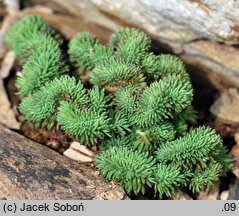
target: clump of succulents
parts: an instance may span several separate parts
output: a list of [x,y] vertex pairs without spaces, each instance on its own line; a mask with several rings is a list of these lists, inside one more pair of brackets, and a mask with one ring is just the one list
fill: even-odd
[[77,137],[81,143],[86,145],[97,144],[101,151],[96,160],[96,165],[104,177],[122,184],[127,192],[136,194],[145,192],[148,187],[154,188],[156,194],[170,196],[180,188],[189,188],[194,194],[210,186],[230,169],[230,159],[219,135],[211,128],[205,126],[194,129],[190,126],[195,122],[196,114],[192,106],[193,90],[189,77],[182,62],[178,57],[170,55],[154,55],[150,50],[151,40],[145,33],[133,28],[125,28],[113,33],[107,46],[102,45],[96,37],[87,32],[78,33],[70,42],[68,52],[70,62],[75,69],[74,76],[70,76],[60,47],[62,40],[50,26],[41,18],[37,16],[27,16],[15,24],[6,35],[5,40],[9,47],[16,52],[18,60],[24,65],[22,75],[17,80],[18,93],[22,99],[19,109],[26,119],[41,127],[46,126],[50,128],[57,125],[69,134]]

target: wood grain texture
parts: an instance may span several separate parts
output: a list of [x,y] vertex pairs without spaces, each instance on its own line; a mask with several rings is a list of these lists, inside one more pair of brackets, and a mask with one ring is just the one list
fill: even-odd
[[78,163],[63,156],[44,146],[30,140],[18,134],[7,129],[0,125],[0,199],[63,199],[67,200],[72,199],[92,200],[93,199],[128,199],[122,188],[111,183],[103,179],[96,170],[89,166]]
[[[234,87],[239,88],[239,68],[238,57],[239,47],[234,45],[239,44],[239,19],[238,15],[239,1],[233,0],[213,0],[209,1],[203,0],[156,0],[132,0],[128,1],[124,0],[117,0],[113,1],[107,0],[54,0],[50,1],[40,0],[30,0],[26,2],[26,6],[33,5],[40,5],[50,8],[59,14],[67,14],[73,17],[74,22],[67,22],[66,32],[73,32],[65,34],[69,39],[73,34],[74,30],[82,31],[84,28],[80,27],[81,23],[86,23],[87,30],[95,34],[105,43],[110,32],[126,26],[140,28],[152,37],[156,45],[153,50],[161,52],[172,53],[181,57],[186,64],[195,69],[192,72],[203,76],[212,83],[215,88],[221,91],[225,88]],[[93,25],[100,27],[98,28],[92,28]]]

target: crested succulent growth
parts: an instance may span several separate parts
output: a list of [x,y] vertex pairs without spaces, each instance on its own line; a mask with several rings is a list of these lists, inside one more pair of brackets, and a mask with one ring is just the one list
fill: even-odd
[[47,82],[67,72],[69,67],[64,63],[64,59],[60,47],[61,40],[53,28],[52,28],[39,16],[26,16],[21,20],[16,22],[16,23],[7,33],[5,37],[6,44],[15,52],[17,57],[20,62],[24,63],[21,76],[17,80],[16,85],[19,90],[18,94],[22,96],[26,96],[33,93],[37,90]]
[[154,181],[155,179],[154,187],[155,191],[160,194],[161,199],[164,194],[168,196],[169,196],[177,191],[177,189],[181,186],[186,186],[188,181],[189,181],[188,177],[190,176],[190,173],[183,173],[180,168],[180,166],[175,166],[162,164],[158,164],[156,168],[156,170],[154,174]]
[[22,71],[22,75],[16,80],[16,85],[19,89],[18,95],[25,96],[33,93],[37,90],[47,82],[67,72],[68,68],[64,62],[63,56],[60,49],[59,44],[55,39],[48,35],[39,34],[35,34],[31,41],[30,41],[32,49],[31,54],[26,62],[23,67]]
[[[41,33],[47,36],[51,36],[53,37],[60,42],[59,36],[57,36],[55,30],[48,25],[48,23],[43,20],[40,16],[35,15],[33,16],[27,16],[22,19],[21,20],[16,22],[16,23],[7,33],[5,39],[6,44],[13,50],[16,52],[16,55],[19,60],[23,60],[30,55],[31,51],[29,50],[34,49],[34,46],[30,43],[32,43],[32,38],[34,41],[34,37],[38,34]],[[39,41],[39,45],[42,41]],[[35,42],[37,42],[36,39]]]
[[101,45],[96,37],[87,32],[82,32],[84,33],[78,33],[71,41],[70,40],[68,53],[70,57],[70,61],[75,68],[76,70],[75,76],[79,77],[79,78],[84,80],[89,78],[89,71],[95,67],[97,63],[101,62],[113,56],[113,50],[112,48]]
[[140,192],[144,193],[146,189],[146,186],[152,186],[154,181],[153,174],[155,170],[155,158],[147,153],[145,152],[141,152],[130,150],[125,147],[120,146],[118,147],[112,147],[108,150],[103,152],[97,160],[98,164],[98,168],[102,171],[102,175],[103,175],[109,180],[113,180],[122,183],[125,189],[129,193],[133,192],[136,194]]
[[[22,99],[19,109],[26,119],[34,123],[38,126],[51,128],[57,126],[70,135],[77,137],[80,142],[86,145],[97,144],[101,152],[96,159],[96,165],[104,177],[120,183],[128,193],[143,193],[149,188],[153,188],[158,197],[171,196],[180,188],[187,188],[196,193],[209,186],[230,169],[230,159],[219,135],[210,127],[191,128],[196,118],[196,113],[191,105],[193,97],[193,90],[189,77],[181,60],[175,56],[167,55],[155,55],[149,51],[151,42],[148,36],[136,29],[122,29],[112,34],[108,46],[102,45],[96,37],[87,32],[78,33],[69,43],[69,59],[75,71],[74,76],[68,75],[59,43],[60,39],[56,37],[54,31],[41,18],[33,16],[19,21],[9,32],[6,36],[6,42],[17,54],[23,64],[23,73],[16,83]],[[34,28],[28,29],[32,24]]]
[[139,31],[139,30],[132,28],[125,28],[127,29],[122,29],[116,32],[111,35],[109,43],[110,47],[113,47],[116,51],[116,55],[123,59],[125,62],[138,65],[144,58],[151,44],[151,41],[149,37],[144,33]]

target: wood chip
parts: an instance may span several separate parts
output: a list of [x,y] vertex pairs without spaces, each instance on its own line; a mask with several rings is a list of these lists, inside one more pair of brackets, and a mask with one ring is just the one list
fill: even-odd
[[8,15],[4,18],[0,31],[0,58],[3,58],[5,54],[7,49],[4,42],[4,36],[7,31],[13,22],[13,17],[12,15]]
[[100,174],[100,172],[99,171],[95,171],[94,174],[95,176],[99,176]]
[[94,157],[95,157],[95,153],[89,149],[84,145],[82,145],[78,142],[75,141],[71,143],[70,148],[74,149],[75,151],[79,151],[89,156]]
[[88,149],[86,146],[82,145],[78,142],[72,142],[69,149],[66,150],[63,154],[68,157],[81,163],[91,163],[95,161],[95,153]]
[[236,146],[237,144],[239,148],[239,133],[235,133],[234,136],[235,142],[236,140]]
[[10,128],[14,129],[18,129],[20,128],[20,124],[17,121],[15,117],[14,111],[11,107],[11,105],[8,99],[8,97],[6,93],[2,79],[0,79],[0,124],[2,124]]
[[93,158],[86,156],[75,151],[70,148],[71,149],[67,149],[63,154],[68,157],[79,162],[84,163],[89,163],[94,162]]
[[15,52],[11,51],[10,51],[8,52],[7,52],[2,63],[0,71],[0,77],[4,79],[4,78],[8,77],[12,68],[14,64],[15,58]]
[[231,152],[230,152],[232,156],[233,161],[232,166],[232,173],[234,173],[239,179],[239,133],[236,133],[234,136],[235,141],[236,143],[232,148]]
[[215,116],[219,118],[221,122],[229,124],[238,124],[239,122],[239,95],[236,89],[232,88],[226,90],[214,103],[210,108],[210,110]]
[[6,52],[6,47],[4,43],[4,36],[6,32],[7,32],[11,25],[12,25],[16,22],[17,18],[17,13],[19,9],[20,5],[19,1],[17,0],[4,0],[4,3],[6,7],[7,14],[4,19],[1,26],[0,33],[0,58],[4,58],[3,57]]
[[225,190],[227,191],[223,191],[220,196],[220,200],[227,200],[229,195],[229,190]]

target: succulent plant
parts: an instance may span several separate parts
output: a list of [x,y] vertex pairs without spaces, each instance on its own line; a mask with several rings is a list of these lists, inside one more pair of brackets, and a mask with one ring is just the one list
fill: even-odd
[[16,84],[22,99],[19,109],[26,119],[40,126],[53,127],[57,125],[69,134],[77,137],[82,144],[89,145],[93,143],[98,145],[101,151],[96,160],[96,165],[105,178],[121,183],[128,193],[144,193],[149,187],[153,188],[160,197],[173,195],[181,187],[188,188],[195,193],[209,186],[230,169],[230,158],[220,136],[210,127],[191,128],[196,118],[196,113],[192,106],[193,94],[193,88],[183,63],[178,57],[170,55],[156,55],[150,52],[151,40],[146,34],[136,29],[126,28],[113,33],[107,46],[102,45],[96,37],[87,32],[81,32],[71,39],[68,52],[70,62],[75,71],[71,77],[68,73],[68,69],[60,47],[60,39],[52,28],[42,19],[36,16],[31,16],[18,21],[6,36],[6,42],[17,54],[18,58],[23,64],[23,75],[17,79]]

